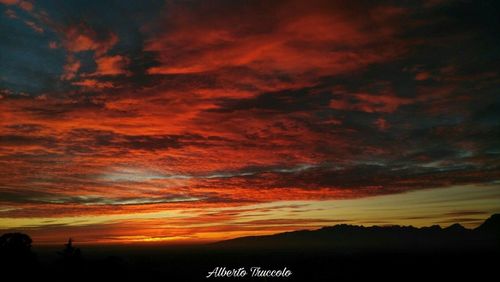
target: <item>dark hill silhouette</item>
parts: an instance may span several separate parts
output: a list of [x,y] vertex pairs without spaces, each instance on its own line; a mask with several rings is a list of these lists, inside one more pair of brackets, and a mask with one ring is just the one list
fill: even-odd
[[355,251],[378,250],[391,251],[395,250],[414,251],[421,251],[441,249],[450,249],[454,250],[465,249],[488,249],[492,248],[499,249],[500,223],[500,215],[496,214],[485,221],[482,225],[475,229],[467,229],[459,224],[454,224],[444,229],[436,225],[428,227],[417,228],[412,226],[377,226],[367,227],[343,224],[314,230],[304,230],[281,233],[272,235],[243,237],[219,242],[212,244],[217,247],[262,248],[291,248],[308,249],[313,248]]
[[446,232],[461,233],[469,231],[468,229],[467,229],[463,226],[461,224],[455,223],[444,229]]
[[489,218],[485,220],[486,221],[474,230],[479,232],[492,234],[500,236],[500,214],[494,214]]

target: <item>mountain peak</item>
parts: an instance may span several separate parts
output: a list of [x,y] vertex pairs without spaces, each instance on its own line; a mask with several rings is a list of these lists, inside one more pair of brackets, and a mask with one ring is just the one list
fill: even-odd
[[458,223],[454,223],[456,224],[453,224],[445,228],[444,230],[454,232],[461,232],[467,230],[465,227]]
[[494,214],[485,220],[483,224],[482,224],[475,229],[482,232],[500,234],[500,214]]

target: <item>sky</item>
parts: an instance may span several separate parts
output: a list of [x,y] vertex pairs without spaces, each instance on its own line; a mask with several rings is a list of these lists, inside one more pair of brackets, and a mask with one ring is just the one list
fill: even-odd
[[206,242],[248,235],[256,235],[338,224],[444,226],[457,222],[472,229],[493,213],[500,212],[500,97],[498,92],[500,51],[500,3],[496,1],[463,1],[441,0],[413,1],[102,1],[0,0],[0,232],[25,231],[38,243],[62,243],[70,236],[80,243],[181,242]]

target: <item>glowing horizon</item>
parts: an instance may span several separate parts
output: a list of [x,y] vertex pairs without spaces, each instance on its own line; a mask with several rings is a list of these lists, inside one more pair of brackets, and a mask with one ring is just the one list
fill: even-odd
[[[340,224],[346,224],[367,226],[408,225],[419,227],[438,225],[445,227],[458,223],[467,228],[474,228],[480,225],[486,218],[499,211],[500,190],[498,184],[480,185],[471,185],[414,191],[398,194],[368,197],[359,199],[308,201],[304,200],[286,201],[258,204],[251,204],[235,207],[215,208],[207,210],[197,208],[112,215],[79,216],[52,218],[24,218],[18,219],[0,218],[0,226],[13,230],[24,230],[33,235],[37,244],[60,244],[70,237],[80,244],[153,243],[173,243],[177,244],[210,242],[252,235],[268,235],[282,232],[306,229],[313,229]],[[135,226],[134,232],[123,232]],[[212,220],[206,220],[212,215]],[[228,213],[234,216],[228,217]]]

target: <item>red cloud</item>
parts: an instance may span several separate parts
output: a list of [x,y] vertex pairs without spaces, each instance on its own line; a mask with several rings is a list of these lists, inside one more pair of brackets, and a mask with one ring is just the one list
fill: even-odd
[[72,82],[73,85],[81,86],[89,88],[113,88],[114,86],[112,82],[105,82],[99,81],[92,79],[84,79],[86,80]]
[[[399,55],[405,49],[393,38],[398,29],[385,23],[404,15],[404,10],[391,8],[381,8],[368,11],[370,16],[364,19],[353,16],[347,12],[345,7],[323,3],[324,9],[318,9],[322,4],[311,7],[295,3],[295,5],[270,5],[269,9],[258,10],[254,13],[221,19],[215,16],[203,14],[203,6],[198,10],[185,10],[169,6],[170,13],[165,25],[174,26],[147,43],[145,50],[157,52],[160,65],[149,69],[149,73],[154,74],[196,73],[216,71],[226,68],[246,67],[260,74],[281,73],[297,75],[311,72],[316,75],[329,75],[349,72],[371,64],[384,61]],[[384,22],[383,28],[369,27]],[[256,13],[261,17],[255,18]]]
[[387,130],[390,126],[388,122],[384,119],[382,118],[378,118],[374,123],[377,127],[378,129],[379,127],[379,130],[383,131]]
[[[384,89],[379,92],[372,93],[364,92],[349,93],[344,90],[340,90],[341,97],[330,100],[330,107],[337,110],[356,111],[360,111],[370,113],[391,113],[397,110],[399,107],[410,104],[416,101],[413,99],[396,96],[390,89]],[[339,91],[334,90],[334,94]]]
[[53,41],[50,41],[49,44],[49,48],[52,49],[56,49],[60,46],[56,43],[58,42]]
[[376,95],[365,93],[359,93],[354,95],[359,102],[353,107],[356,109],[367,112],[385,112],[389,113],[393,112],[399,108],[400,106],[409,104],[413,101],[411,99],[393,96]]
[[97,69],[93,75],[115,75],[126,74],[127,72],[125,68],[129,61],[126,57],[119,55],[113,56],[103,56],[96,59]]
[[[450,128],[447,122],[457,122],[460,117],[443,120],[446,124],[426,131],[434,115],[443,115],[443,109],[474,115],[469,108],[483,102],[466,103],[473,82],[490,83],[494,73],[481,78],[460,76],[462,71],[458,66],[436,70],[423,66],[402,74],[415,85],[415,96],[401,96],[391,78],[382,83],[373,83],[381,78],[372,72],[387,70],[383,64],[398,58],[397,64],[388,64],[389,73],[398,72],[410,43],[399,35],[409,11],[404,9],[345,1],[283,2],[272,1],[245,5],[198,1],[191,4],[170,1],[158,30],[142,29],[146,52],[137,57],[135,51],[118,54],[119,33],[97,31],[83,24],[56,28],[61,38],[47,46],[66,52],[66,64],[60,78],[73,87],[61,94],[54,88],[32,97],[0,88],[0,171],[2,216],[16,218],[112,215],[201,210],[203,214],[193,219],[173,218],[172,236],[184,236],[194,229],[184,226],[215,219],[222,221],[240,219],[236,211],[207,216],[208,209],[289,200],[316,200],[364,197],[424,188],[495,181],[499,169],[483,170],[468,168],[495,161],[483,155],[466,156],[483,149],[467,137],[485,134],[490,147],[492,134],[483,127],[469,131],[471,126],[466,124]],[[99,239],[103,230],[117,240],[133,240],[145,235],[154,236],[151,226],[157,221],[133,222],[144,227],[127,230],[127,223],[93,227],[81,231],[89,238]],[[284,221],[262,218],[240,228],[247,232],[263,225],[283,224],[279,227],[265,226],[267,231],[298,228]],[[196,229],[206,233],[236,230],[234,226],[222,224],[215,227]],[[415,124],[404,115],[402,107],[416,111],[415,120],[425,119],[425,124]],[[459,104],[454,94],[463,80],[467,85]],[[413,81],[427,78],[416,73],[424,70],[430,74],[429,81]],[[448,162],[432,162],[441,156],[450,157]],[[456,162],[458,170],[441,170]],[[459,159],[449,147],[458,150],[465,159]]]
[[95,51],[96,56],[100,56],[104,54],[112,48],[118,41],[118,37],[115,33],[111,33],[101,36],[95,31],[90,28],[83,25],[78,25],[76,26],[72,26],[64,30],[64,45],[67,50],[71,52],[91,51]]
[[[94,59],[97,66],[95,73],[81,74],[81,76],[111,76],[124,74],[128,73],[126,69],[129,61],[125,56],[119,55],[108,55],[109,51],[116,45],[119,40],[118,36],[114,33],[100,34],[85,25],[78,25],[64,29],[63,47],[71,54],[68,57],[67,63],[64,67],[64,74],[60,77],[65,80],[73,79],[79,75],[78,72],[80,68],[80,62],[76,60],[73,54],[85,51],[94,51]],[[73,83],[71,84],[88,87],[92,84],[98,88],[108,88],[114,85],[108,82],[98,82],[95,80],[87,80]]]
[[61,79],[66,80],[70,80],[74,78],[79,70],[81,65],[80,61],[75,58],[75,57],[71,55],[67,57],[67,61],[63,68],[63,74],[61,75]]

